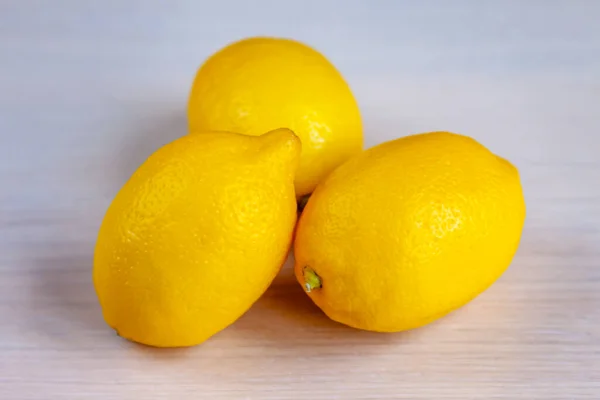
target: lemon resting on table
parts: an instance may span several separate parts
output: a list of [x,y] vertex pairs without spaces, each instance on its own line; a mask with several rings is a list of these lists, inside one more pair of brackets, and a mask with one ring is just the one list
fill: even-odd
[[341,166],[321,182],[310,198],[300,217],[294,244],[296,277],[311,299],[333,320],[361,329],[388,332],[407,330],[425,325],[464,305],[491,285],[508,267],[518,247],[525,217],[525,204],[518,171],[512,164],[491,152],[472,138],[447,132],[434,132],[410,136],[383,143],[364,152]]
[[297,212],[293,181],[299,160],[301,145],[299,139],[288,129],[280,129],[255,137],[233,133],[215,132],[184,136],[159,149],[144,162],[119,191],[103,219],[95,248],[93,280],[105,321],[121,336],[136,342],[159,347],[175,347],[195,345],[204,341],[239,318],[265,291],[284,263],[291,243]]
[[311,193],[319,182],[335,168],[363,149],[363,135],[361,118],[358,106],[349,86],[340,73],[321,53],[305,44],[290,39],[263,37],[252,37],[229,44],[208,58],[197,71],[190,93],[188,105],[189,128],[191,133],[218,130],[232,131],[250,135],[259,135],[272,129],[289,128],[302,140],[302,151],[299,168],[295,179],[296,195],[300,197]]

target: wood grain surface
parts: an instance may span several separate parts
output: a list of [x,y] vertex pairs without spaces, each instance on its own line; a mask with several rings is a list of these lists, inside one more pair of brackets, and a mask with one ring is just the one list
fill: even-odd
[[[226,2],[162,1],[4,1],[0,2],[0,399],[314,399],[600,399],[600,23],[600,1],[293,1]],[[91,281],[92,250],[100,221],[113,196],[131,173],[154,149],[186,132],[185,108],[190,83],[199,64],[213,51],[234,39],[259,34],[293,37],[318,47],[338,66],[354,90],[363,111],[367,146],[411,133],[443,129],[469,134],[519,166],[529,210],[521,245],[513,264],[500,280],[466,307],[424,328],[400,334],[378,334],[354,330],[328,320],[302,292],[287,265],[264,297],[239,321],[201,346],[185,350],[155,350],[122,340],[104,324]]]

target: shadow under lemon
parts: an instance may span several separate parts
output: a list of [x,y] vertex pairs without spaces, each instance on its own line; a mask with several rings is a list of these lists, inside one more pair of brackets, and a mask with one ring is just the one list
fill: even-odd
[[209,340],[224,342],[236,338],[244,340],[246,345],[261,346],[279,350],[290,349],[303,356],[322,355],[325,347],[329,353],[347,353],[350,345],[353,351],[368,353],[380,344],[402,343],[419,334],[417,330],[393,334],[372,332],[352,328],[332,320],[323,313],[306,294],[294,276],[294,262],[293,253],[290,254],[280,273],[271,286],[249,311],[231,326]]

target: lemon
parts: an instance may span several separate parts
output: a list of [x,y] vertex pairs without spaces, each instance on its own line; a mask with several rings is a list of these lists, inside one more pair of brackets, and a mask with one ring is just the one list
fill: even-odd
[[299,221],[294,248],[296,258],[295,275],[314,302],[332,319],[357,328],[388,332],[405,330],[422,326],[462,306],[490,286],[508,267],[518,247],[525,217],[525,205],[518,172],[509,162],[495,155],[471,138],[446,132],[433,132],[403,138],[384,143],[368,150],[336,169],[313,193]]
[[207,59],[197,72],[190,94],[188,106],[188,118],[191,132],[218,130],[232,131],[250,135],[258,135],[270,130],[284,127],[293,130],[302,140],[302,153],[295,183],[298,197],[309,194],[325,176],[342,163],[363,149],[363,138],[361,118],[357,103],[348,85],[336,68],[321,54],[307,45],[291,40],[279,38],[255,37],[235,42],[223,48]]
[[191,346],[202,342],[238,319],[265,291],[283,264],[290,246],[296,218],[296,201],[293,182],[300,154],[300,141],[290,130],[280,129],[257,137],[211,131],[201,135],[187,135],[159,149],[139,168],[117,194],[102,222],[95,250],[93,280],[105,320],[122,337],[151,346],[166,347]]

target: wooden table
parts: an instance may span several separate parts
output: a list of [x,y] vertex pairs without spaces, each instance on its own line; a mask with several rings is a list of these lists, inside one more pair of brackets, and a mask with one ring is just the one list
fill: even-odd
[[[600,99],[600,1],[537,1],[373,2],[361,1],[245,2],[32,1],[4,0],[0,5],[0,399],[8,399],[438,399],[600,399]],[[154,149],[186,132],[185,109],[189,86],[199,63],[213,51],[232,40],[257,33],[293,37],[315,45],[337,64],[354,90],[363,110],[367,145],[416,132],[444,129],[471,135],[520,167],[529,211],[521,246],[511,268],[493,287],[464,308],[427,327],[402,334],[377,334],[350,329],[327,319],[302,292],[287,267],[262,299],[239,321],[204,344],[190,350],[155,350],[121,340],[104,324],[91,282],[91,260],[97,228],[111,199],[130,174]]]

